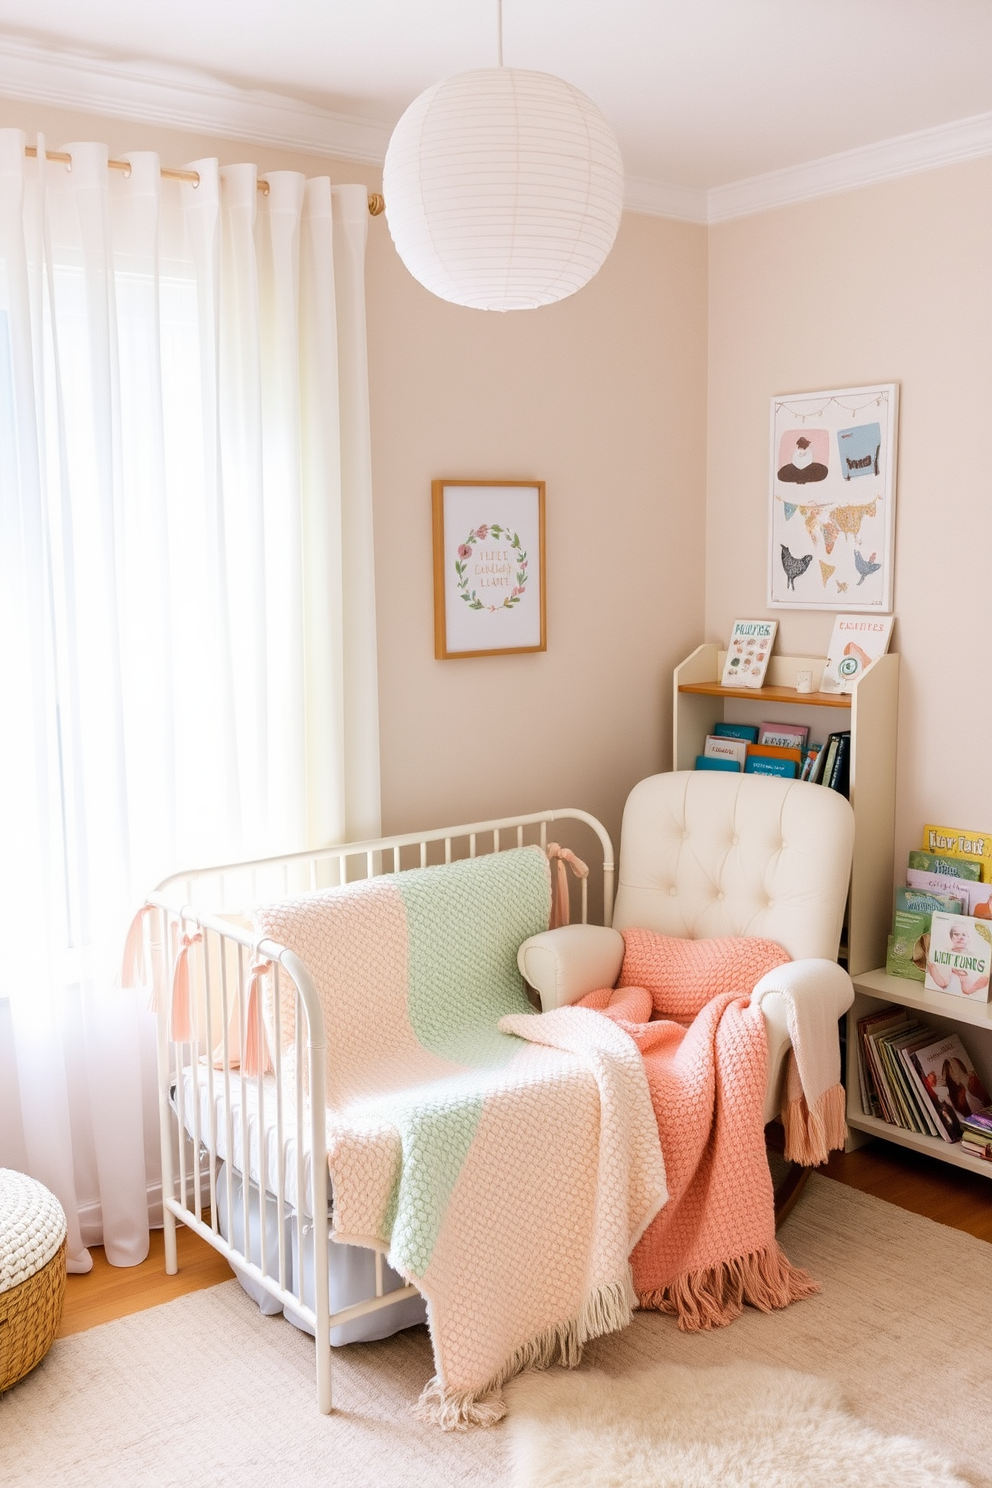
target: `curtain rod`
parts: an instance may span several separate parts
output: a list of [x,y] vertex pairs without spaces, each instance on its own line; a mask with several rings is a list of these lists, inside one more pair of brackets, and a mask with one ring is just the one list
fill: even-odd
[[[182,181],[198,186],[200,181],[199,172],[167,167],[160,167],[160,175],[166,179]],[[379,193],[368,193],[368,209],[371,216],[376,217],[384,211],[384,197]],[[71,165],[72,161],[71,153],[45,150],[46,159]],[[122,160],[108,159],[108,168],[129,174],[131,169],[130,162]],[[260,178],[257,182],[257,188],[264,196],[269,194],[269,186],[266,180]],[[25,146],[25,155],[30,158],[37,158],[37,147]]]

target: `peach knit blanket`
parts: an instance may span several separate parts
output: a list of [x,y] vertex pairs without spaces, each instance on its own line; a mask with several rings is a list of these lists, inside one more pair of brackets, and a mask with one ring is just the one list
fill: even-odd
[[817,1292],[817,1283],[789,1263],[775,1239],[774,1198],[762,1131],[767,1047],[763,1015],[748,995],[763,975],[790,960],[781,947],[767,940],[740,938],[699,941],[673,939],[642,930],[627,930],[620,986],[591,993],[580,1005],[598,1010],[619,1024],[641,1048],[666,1165],[669,1201],[647,1229],[632,1254],[634,1284],[641,1306],[676,1314],[681,1329],[696,1330],[730,1323],[748,1302],[766,1312]]

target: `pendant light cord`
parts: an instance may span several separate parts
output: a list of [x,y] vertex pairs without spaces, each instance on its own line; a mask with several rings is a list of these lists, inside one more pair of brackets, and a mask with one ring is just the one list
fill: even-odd
[[504,65],[503,54],[503,0],[496,0],[497,8],[498,35],[497,38],[497,51],[498,65],[501,69]]

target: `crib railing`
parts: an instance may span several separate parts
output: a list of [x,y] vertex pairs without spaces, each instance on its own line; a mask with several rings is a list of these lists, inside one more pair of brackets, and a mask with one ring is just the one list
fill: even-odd
[[[167,879],[149,896],[147,920],[158,1031],[158,1070],[166,1271],[178,1271],[176,1227],[180,1220],[207,1241],[245,1275],[314,1330],[316,1342],[318,1408],[325,1414],[332,1409],[330,1330],[416,1294],[412,1286],[385,1291],[383,1256],[376,1252],[374,1295],[331,1314],[329,1303],[328,1256],[330,1240],[325,1083],[327,1040],[318,996],[306,965],[286,947],[254,935],[249,914],[255,906],[312,890],[343,885],[384,874],[536,843],[546,850],[551,824],[579,823],[592,832],[594,855],[578,843],[602,888],[603,923],[611,924],[614,886],[613,846],[605,829],[592,815],[568,808],[340,845],[271,858],[185,871]],[[272,978],[272,1073],[266,1076],[262,1059],[246,1074],[244,1051],[265,1048],[266,1030],[261,996],[250,996],[252,973],[262,962]],[[292,1035],[284,1041],[282,980],[290,977],[295,999]],[[177,966],[189,1011],[180,1028],[173,1023]],[[303,1255],[312,1244],[313,1304],[305,1299]],[[265,1225],[267,1194],[276,1200],[275,1255]],[[251,1179],[257,1179],[259,1246],[252,1245]],[[240,1173],[242,1245],[235,1244],[235,1174]],[[589,908],[588,878],[576,890],[578,917],[585,924]],[[222,1205],[228,1234],[221,1234]]]

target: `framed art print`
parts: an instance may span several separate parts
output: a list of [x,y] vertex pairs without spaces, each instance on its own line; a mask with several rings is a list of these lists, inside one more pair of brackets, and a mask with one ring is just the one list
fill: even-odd
[[545,485],[538,481],[474,481],[454,479],[432,482],[435,658],[447,659],[542,651],[546,650],[545,559]]
[[884,384],[810,394],[784,395],[772,398],[768,579],[769,607],[888,613],[892,610],[894,566],[895,478],[898,384]]

